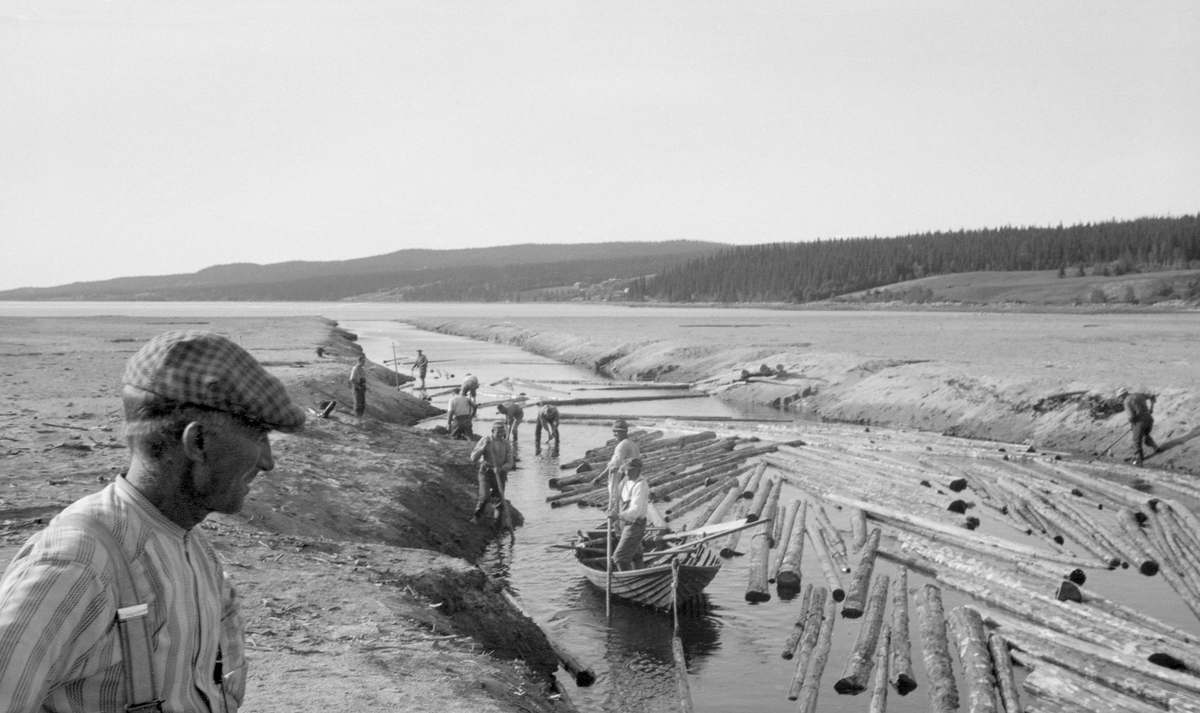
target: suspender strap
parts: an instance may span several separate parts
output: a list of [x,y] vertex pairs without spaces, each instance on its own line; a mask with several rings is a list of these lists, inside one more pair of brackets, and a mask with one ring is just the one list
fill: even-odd
[[113,561],[117,579],[117,611],[116,620],[123,658],[129,704],[126,710],[132,713],[161,710],[161,701],[156,698],[149,629],[148,603],[139,603],[140,598],[130,570],[129,561],[109,529],[94,519],[82,513],[71,513],[59,517],[55,522],[56,527],[71,527],[81,530],[93,538],[109,555]]

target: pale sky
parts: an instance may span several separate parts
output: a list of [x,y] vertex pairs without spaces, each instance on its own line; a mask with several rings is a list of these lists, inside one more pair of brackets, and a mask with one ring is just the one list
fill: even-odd
[[745,244],[1009,225],[1049,225],[1200,212],[1200,3],[1187,2],[902,2],[705,0],[481,1],[228,0],[150,1],[0,0],[0,289],[196,270],[220,263],[346,259],[417,247],[441,249],[513,244],[692,239]]

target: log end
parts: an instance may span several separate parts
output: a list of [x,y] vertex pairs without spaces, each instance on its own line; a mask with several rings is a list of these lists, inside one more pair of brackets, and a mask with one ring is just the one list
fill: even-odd
[[852,695],[860,693],[865,690],[865,686],[855,678],[844,678],[839,680],[834,684],[834,688],[837,693],[845,695]]
[[953,492],[960,492],[964,490],[968,487],[968,482],[966,478],[960,478],[951,481],[948,485],[949,489]]
[[747,523],[755,522],[759,519],[759,515],[755,513],[749,513],[745,519]]
[[1172,670],[1185,670],[1188,668],[1184,661],[1164,652],[1157,652],[1150,655],[1147,660],[1151,663]]
[[904,696],[913,691],[918,687],[916,680],[907,674],[900,674],[891,682],[893,687],[899,695]]
[[846,606],[841,611],[843,618],[850,619],[855,619],[859,618],[863,615],[864,611],[862,608]]
[[1146,576],[1153,576],[1159,572],[1159,564],[1152,560],[1144,560],[1139,566],[1139,572]]
[[845,600],[846,594],[844,590],[840,588],[834,588],[831,595],[835,602],[841,602]]
[[971,516],[966,518],[964,525],[965,528],[969,530],[974,530],[978,528],[980,524],[980,519],[977,517]]
[[1074,569],[1064,578],[1076,585],[1083,585],[1087,579],[1087,573],[1080,569]]
[[1061,534],[1057,534],[1052,537],[1052,539],[1055,543],[1062,546],[1065,542],[1065,538]]
[[965,514],[968,508],[967,503],[961,499],[957,499],[952,501],[947,508],[948,511],[958,514]]
[[1056,601],[1082,602],[1082,596],[1077,586],[1069,581],[1064,581],[1060,583],[1055,595]]
[[1107,569],[1111,570],[1115,569],[1122,564],[1121,559],[1113,557],[1109,559],[1106,563]]
[[587,687],[593,685],[596,680],[594,672],[589,669],[585,669],[576,673],[575,678],[576,685],[579,687]]
[[771,599],[771,595],[767,591],[753,590],[748,590],[745,595],[745,601],[753,603],[759,603],[768,601]]

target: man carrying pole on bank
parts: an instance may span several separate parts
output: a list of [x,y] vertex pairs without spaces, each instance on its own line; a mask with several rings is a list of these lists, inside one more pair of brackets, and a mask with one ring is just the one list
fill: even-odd
[[1153,409],[1156,402],[1156,395],[1138,392],[1131,393],[1128,388],[1122,387],[1118,392],[1117,397],[1122,400],[1124,409],[1128,415],[1133,440],[1134,452],[1133,465],[1139,465],[1144,461],[1145,455],[1143,446],[1147,445],[1153,450],[1151,456],[1159,452],[1159,447],[1150,434],[1154,424]]
[[508,472],[514,468],[515,462],[513,450],[505,436],[505,422],[497,420],[493,425],[491,434],[479,440],[471,454],[471,461],[479,464],[478,475],[478,495],[475,509],[471,519],[471,523],[478,523],[489,500],[494,496],[500,499],[497,509],[502,524],[512,529],[504,496]]

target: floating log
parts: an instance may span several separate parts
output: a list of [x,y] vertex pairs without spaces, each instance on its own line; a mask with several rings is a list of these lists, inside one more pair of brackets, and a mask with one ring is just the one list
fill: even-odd
[[1058,509],[1069,514],[1076,522],[1087,523],[1084,528],[1089,528],[1102,539],[1109,541],[1126,562],[1134,565],[1140,573],[1150,576],[1157,572],[1159,565],[1149,555],[1149,550],[1133,540],[1117,526],[1111,526],[1108,518],[1101,518],[1102,513],[1111,511],[1104,511],[1097,509],[1089,510],[1066,498],[1061,498],[1054,503]]
[[741,497],[748,499],[753,499],[759,487],[760,482],[766,469],[766,463],[759,463],[747,482]]
[[554,405],[558,407],[586,405],[611,404],[663,400],[669,400],[699,398],[708,398],[708,392],[690,392],[689,393],[634,396],[610,397],[586,397],[562,399],[542,399],[541,404]]
[[823,506],[819,505],[816,508],[817,521],[821,527],[834,562],[841,572],[848,573],[852,570],[849,565],[848,550],[839,530],[833,524]]
[[808,539],[812,542],[833,600],[839,602],[844,601],[845,593],[820,527],[813,521],[808,521],[807,526]]
[[785,593],[791,594],[800,590],[801,582],[801,564],[803,553],[806,528],[807,501],[799,501],[800,505],[797,511],[797,517],[788,537],[787,549],[776,578],[778,592],[781,598],[786,598]]
[[876,576],[872,585],[865,619],[859,631],[855,646],[847,661],[842,677],[833,685],[838,694],[856,694],[865,690],[871,678],[871,669],[875,655],[886,606],[889,583],[889,576],[881,574]]
[[868,532],[865,515],[861,509],[855,508],[848,508],[852,534],[850,546],[853,551],[857,553],[861,550],[862,546],[866,543]]
[[907,577],[907,569],[900,566],[896,585],[893,589],[889,667],[890,683],[902,697],[906,695],[917,688],[917,684],[912,666],[909,631],[909,613]]
[[[739,530],[730,534],[724,544],[719,550],[720,556],[724,558],[730,558],[734,556],[739,556],[743,553],[738,552],[736,548],[740,539],[741,531]],[[730,515],[727,519],[732,520],[749,519],[746,513],[748,509],[748,503],[744,500],[738,499]]]
[[[771,479],[764,475],[760,479],[754,497],[751,502],[748,514],[753,514],[756,519],[761,516],[765,508],[767,501],[774,490],[776,479]],[[761,463],[759,464],[764,471],[767,464]]]
[[776,583],[791,541],[791,536],[801,503],[800,499],[794,499],[788,506],[782,519],[782,523],[777,540],[777,553],[772,562],[768,575],[768,582]]
[[713,500],[716,504],[714,508],[702,513],[692,525],[693,529],[710,523],[717,523],[722,522],[724,517],[729,511],[735,501],[740,498],[741,488],[736,482],[730,483],[727,481],[725,496],[719,501]]
[[779,500],[781,493],[782,479],[773,479],[771,492],[768,496],[767,501],[761,514],[762,519],[772,522],[772,527],[767,530],[768,538],[768,547],[773,548],[778,546],[778,537],[774,534],[781,526],[778,509]]
[[1025,677],[1024,688],[1042,703],[1052,704],[1060,711],[1068,713],[1072,711],[1119,711],[1123,713],[1164,713],[1162,708],[1103,687],[1090,680],[1048,661],[1038,660],[1032,666],[1032,671]]
[[862,552],[858,566],[855,570],[842,608],[842,617],[852,619],[857,618],[863,615],[867,602],[868,588],[870,584],[877,550],[879,546],[881,535],[881,529],[876,527],[872,531]]
[[615,383],[610,385],[586,386],[580,386],[574,389],[578,391],[593,390],[609,391],[630,390],[691,390],[694,384],[688,383],[660,382],[634,382],[632,383]]
[[678,635],[672,638],[672,648],[675,665],[674,667],[677,693],[681,713],[690,713],[694,710],[690,694],[690,689],[687,678],[686,661],[682,641]]
[[886,624],[880,634],[876,654],[875,669],[869,713],[886,713],[888,692],[889,666],[890,631]]
[[769,601],[771,597],[768,586],[767,569],[770,537],[768,533],[758,530],[751,537],[751,554],[749,566],[749,581],[745,596],[746,601],[755,603]]
[[973,713],[997,713],[998,693],[987,639],[980,613],[971,607],[961,606],[951,611],[948,622],[950,629],[958,643],[959,658],[962,664],[968,694],[969,710]]
[[930,697],[932,709],[935,713],[951,713],[958,710],[959,702],[947,640],[945,619],[942,604],[940,590],[934,585],[926,584],[918,591],[917,602],[925,666],[930,682]]
[[1022,713],[1022,708],[1019,697],[1011,658],[1009,652],[1009,644],[1003,636],[997,633],[991,633],[988,642],[1000,697],[1004,713]]
[[715,477],[711,484],[701,487],[682,497],[664,510],[664,514],[672,518],[677,517],[700,506],[706,507],[696,519],[705,518],[719,506],[722,498],[731,485],[736,484],[736,473],[728,475]]
[[858,507],[866,512],[868,518],[880,520],[891,523],[899,523],[930,531],[950,535],[964,542],[969,542],[1006,552],[1019,554],[1034,560],[1062,562],[1075,567],[1090,566],[1104,566],[1076,558],[1067,558],[1003,539],[971,532],[965,532],[961,529],[945,525],[935,521],[853,499],[830,494],[824,497],[828,501],[852,507]]
[[[1068,637],[1061,637],[1061,641],[1038,635],[1041,631],[1016,620],[987,616],[984,622],[1000,626],[1000,630],[1013,646],[1010,654],[1017,662],[1034,669],[1046,661],[1063,668],[1130,697],[1155,704],[1161,710],[1168,709],[1172,700],[1181,697],[1195,699],[1194,677],[1141,661],[1122,652],[1088,645]],[[1027,711],[1033,707],[1027,704]]]
[[790,634],[784,645],[781,655],[784,660],[791,660],[806,628],[806,622],[810,612],[809,609],[812,603],[813,588],[811,584],[806,584],[801,598],[800,615],[794,624]]
[[533,621],[542,631],[563,668],[573,676],[577,686],[582,687],[590,686],[595,682],[596,678],[592,669],[583,664],[573,655],[547,631],[533,620],[514,597],[506,590],[502,589],[501,593],[504,599],[517,611],[524,617]]
[[826,599],[819,636],[798,695],[798,713],[816,713],[819,684],[828,660],[832,639],[832,632],[836,616],[834,600]]
[[832,602],[828,599],[826,589],[822,587],[814,587],[808,603],[808,609],[803,628],[803,632],[796,651],[796,669],[789,688],[788,700],[797,700],[807,674],[810,662],[826,617],[833,618]]

